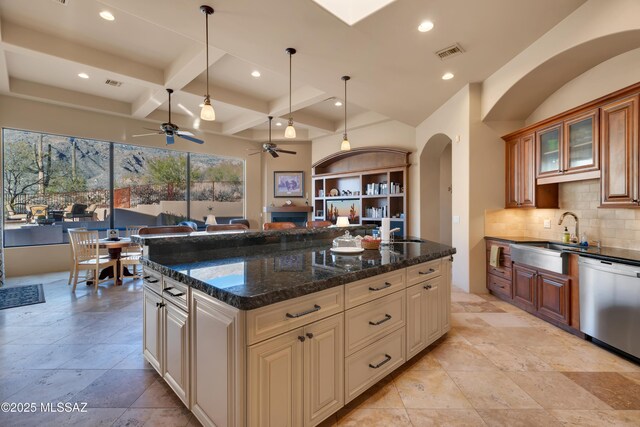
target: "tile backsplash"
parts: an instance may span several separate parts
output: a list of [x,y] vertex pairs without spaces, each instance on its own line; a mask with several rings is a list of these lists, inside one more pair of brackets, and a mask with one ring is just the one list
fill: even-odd
[[[558,224],[561,214],[567,211],[573,212],[579,217],[580,233],[586,232],[589,241],[600,240],[603,246],[640,250],[640,209],[627,208],[623,209],[599,208],[600,202],[600,180],[590,180],[559,184],[559,203],[560,209],[509,209],[489,210],[485,211],[485,235],[538,237],[553,240],[561,240],[565,225],[570,233],[574,233],[575,223],[572,217],[566,216],[562,226]],[[544,228],[544,222],[548,218],[552,224],[550,229]]]

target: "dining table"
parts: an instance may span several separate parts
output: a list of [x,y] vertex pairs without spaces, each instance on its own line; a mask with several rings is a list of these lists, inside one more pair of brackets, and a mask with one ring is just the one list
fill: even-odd
[[[120,260],[123,248],[129,247],[133,245],[130,238],[124,237],[126,238],[118,238],[118,240],[104,239],[99,239],[99,248],[103,249],[107,249],[110,259],[116,260],[116,271],[114,271],[113,267],[108,267],[102,270],[99,276],[100,281],[106,278],[114,278],[114,282],[118,286],[123,284],[118,274],[120,266]],[[123,272],[123,276],[131,276],[132,274],[126,268]]]

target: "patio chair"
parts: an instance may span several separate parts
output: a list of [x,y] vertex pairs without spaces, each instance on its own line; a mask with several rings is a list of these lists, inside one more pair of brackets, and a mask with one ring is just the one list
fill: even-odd
[[31,205],[30,207],[29,205],[30,216],[35,223],[36,219],[43,218],[47,218],[48,216],[48,205]]
[[242,230],[247,230],[248,228],[246,225],[242,224],[211,224],[213,225],[208,225],[206,229],[207,232],[225,231]]
[[112,266],[114,273],[117,269],[117,260],[101,258],[99,250],[99,236],[98,231],[92,231],[69,229],[68,231],[73,251],[73,255],[75,263],[74,268],[74,280],[72,292],[75,292],[79,277],[79,270],[88,270],[93,272],[92,278],[95,290],[97,290],[98,285],[112,279],[108,278],[100,281],[99,276],[100,270]]
[[263,229],[266,230],[273,230],[290,229],[297,228],[297,227],[294,223],[290,222],[273,222],[271,223],[267,223],[263,224]]
[[6,220],[15,221],[26,221],[28,217],[28,213],[21,213],[19,214],[14,211],[11,205],[7,203],[5,206],[7,213],[6,217],[5,218]]

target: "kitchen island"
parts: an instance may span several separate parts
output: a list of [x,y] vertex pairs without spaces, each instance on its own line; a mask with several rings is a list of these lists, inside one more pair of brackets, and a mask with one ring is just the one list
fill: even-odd
[[[196,233],[172,236],[147,236],[136,238],[145,248],[144,271],[144,355],[204,426],[288,426],[317,425],[430,344],[449,330],[451,265],[455,248],[422,240],[401,241],[380,250],[367,250],[355,256],[338,255],[330,251],[332,240],[345,230],[323,229],[212,234]],[[362,234],[367,229],[352,227],[349,231]]]

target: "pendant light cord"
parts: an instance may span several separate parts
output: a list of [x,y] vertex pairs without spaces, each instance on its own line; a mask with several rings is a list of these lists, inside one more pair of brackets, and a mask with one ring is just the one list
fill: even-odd
[[291,120],[292,116],[291,118],[292,100],[292,53],[289,53],[290,61],[290,67],[289,86],[289,105],[290,109],[289,114]]
[[347,132],[347,83],[348,79],[344,79],[344,84],[345,88],[344,90],[345,94],[344,99],[345,97],[344,107],[344,111],[345,124],[344,135],[346,140]]
[[207,88],[206,93],[206,97],[208,98],[210,97],[209,90],[209,47],[208,43],[209,35],[209,30],[208,21],[209,15],[205,13],[206,23],[206,27],[205,31],[206,37],[206,84]]

